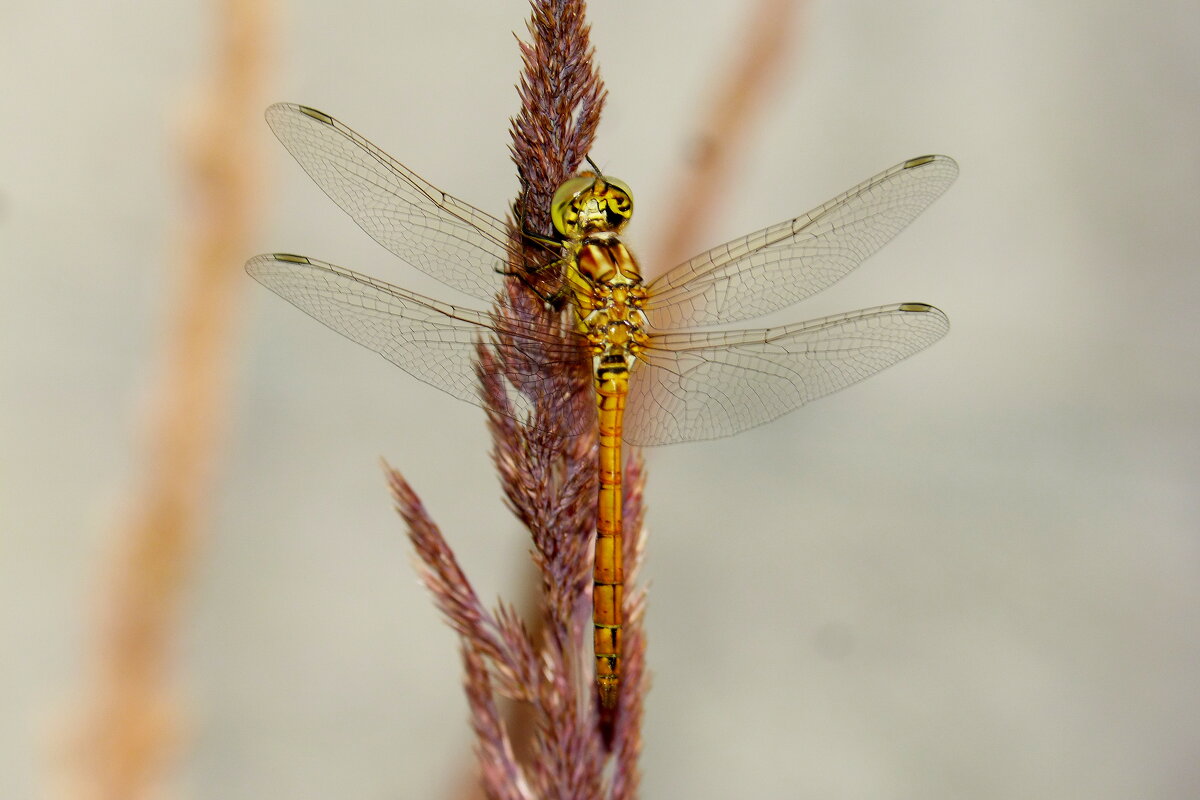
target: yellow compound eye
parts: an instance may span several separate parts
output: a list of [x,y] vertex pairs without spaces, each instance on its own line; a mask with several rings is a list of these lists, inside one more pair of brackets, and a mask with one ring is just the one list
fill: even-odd
[[595,181],[593,176],[582,175],[567,179],[556,191],[551,202],[551,219],[556,230],[566,238],[580,238],[572,235],[578,224],[578,211],[576,207],[576,200],[589,189]]
[[551,219],[557,231],[567,239],[578,240],[592,233],[617,232],[629,221],[633,210],[632,192],[624,182],[613,178],[584,174],[570,179],[562,184],[555,193],[551,203]]

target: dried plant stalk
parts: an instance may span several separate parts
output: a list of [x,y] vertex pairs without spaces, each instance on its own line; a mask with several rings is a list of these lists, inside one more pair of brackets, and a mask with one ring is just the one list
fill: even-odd
[[219,4],[216,76],[189,119],[185,179],[194,204],[186,218],[192,223],[181,235],[180,287],[171,316],[165,365],[150,421],[143,485],[132,494],[132,513],[119,532],[98,605],[102,612],[77,730],[73,733],[54,794],[72,800],[132,800],[164,796],[160,786],[180,738],[178,716],[169,686],[170,658],[178,611],[212,478],[214,456],[223,424],[234,302],[242,284],[240,264],[257,210],[261,179],[251,166],[258,163],[257,140],[248,122],[257,118],[269,49],[268,3],[225,0]]
[[[391,490],[422,563],[422,576],[447,620],[460,634],[483,789],[488,798],[635,798],[637,793],[645,643],[641,626],[643,595],[631,584],[640,562],[644,474],[640,460],[630,459],[625,501],[629,532],[624,553],[629,586],[625,599],[626,676],[616,719],[605,732],[595,704],[589,641],[597,487],[596,412],[589,357],[561,312],[548,308],[533,286],[555,286],[554,269],[539,269],[558,255],[530,241],[521,230],[547,234],[549,199],[560,184],[575,173],[590,148],[604,101],[604,89],[593,63],[583,0],[533,0],[528,41],[520,43],[524,66],[519,88],[522,109],[513,121],[511,150],[523,188],[514,205],[513,241],[523,255],[508,266],[521,277],[509,280],[493,309],[501,330],[535,328],[555,333],[560,343],[577,343],[579,357],[571,364],[541,356],[528,339],[516,348],[502,336],[493,346],[480,344],[478,373],[493,440],[493,453],[508,507],[530,532],[543,592],[539,636],[533,636],[510,607],[489,611],[479,601],[444,538],[400,473],[389,469]],[[519,763],[508,727],[497,709],[497,696],[528,704],[534,723],[528,759]],[[530,373],[556,390],[523,391],[534,409],[529,425],[514,419],[505,381],[521,392]]]
[[731,62],[719,71],[724,79],[702,116],[697,133],[693,136],[694,154],[671,185],[675,186],[673,212],[664,225],[662,237],[653,251],[654,259],[648,263],[659,269],[665,270],[693,255],[700,235],[710,224],[735,166],[735,157],[741,152],[766,99],[772,78],[788,53],[793,22],[804,10],[807,0],[760,0],[748,14],[748,25]]

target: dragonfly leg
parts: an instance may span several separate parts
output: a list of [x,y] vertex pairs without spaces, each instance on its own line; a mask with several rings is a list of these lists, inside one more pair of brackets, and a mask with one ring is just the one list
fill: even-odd
[[522,238],[532,243],[543,247],[552,252],[560,252],[562,245],[561,239],[543,235],[536,231],[532,230],[527,226],[524,206],[514,202],[513,207],[513,214],[517,221],[517,227],[521,234]]
[[556,251],[562,248],[561,242],[551,237],[547,237],[525,228],[523,224],[520,229],[523,238],[534,243]]
[[[496,272],[507,277],[517,277],[545,303],[552,307],[559,308],[567,294],[565,288],[560,287],[548,295],[544,293],[528,279],[530,275],[537,275],[551,269],[565,267],[571,259],[566,256],[561,256],[547,262],[524,267],[520,269],[496,268]],[[562,244],[559,240],[544,236],[526,227],[522,208],[514,202],[513,211],[518,220],[521,237],[556,254],[561,252]]]
[[567,290],[562,285],[551,293],[547,294],[540,290],[530,279],[530,275],[536,275],[552,268],[564,265],[569,259],[563,258],[533,267],[522,269],[509,269],[496,267],[495,272],[506,277],[517,278],[539,297],[547,305],[556,308],[561,308],[562,302],[567,296]]
[[516,269],[500,267],[496,267],[494,271],[502,275],[509,277],[518,277],[524,275],[536,275],[544,272],[552,268],[564,266],[572,260],[568,257],[563,257],[545,263]]

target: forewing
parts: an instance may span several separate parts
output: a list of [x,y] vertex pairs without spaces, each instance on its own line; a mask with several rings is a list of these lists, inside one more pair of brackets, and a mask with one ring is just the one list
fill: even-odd
[[345,125],[320,111],[294,104],[281,103],[270,106],[265,117],[278,138],[312,178],[363,230],[401,259],[454,288],[480,299],[491,300],[497,288],[496,269],[506,269],[509,252],[509,236],[507,224],[437,189]]
[[649,284],[646,311],[652,326],[663,329],[719,324],[745,320],[789,306],[835,283],[895,236],[950,185],[958,173],[956,162],[946,156],[934,155],[910,159],[874,177],[803,216],[786,221],[729,242],[687,261]]
[[818,398],[864,379],[932,344],[949,330],[948,320],[940,310],[926,304],[910,303],[867,309],[797,324],[760,330],[677,333],[654,337],[632,374],[624,438],[633,445],[652,445],[711,439],[732,435],[774,419]]
[[325,262],[287,253],[254,256],[246,265],[247,272],[259,282],[333,330],[374,351],[417,378],[457,398],[476,405],[483,405],[476,368],[478,342],[503,342],[496,370],[522,363],[530,366],[520,374],[503,373],[509,390],[513,381],[520,384],[524,394],[508,391],[513,416],[526,417],[541,393],[561,392],[561,386],[554,382],[554,363],[578,364],[580,351],[576,345],[543,331],[502,327],[486,313],[442,303]]

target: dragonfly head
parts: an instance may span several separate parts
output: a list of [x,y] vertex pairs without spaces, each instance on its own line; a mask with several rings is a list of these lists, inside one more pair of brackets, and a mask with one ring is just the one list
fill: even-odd
[[596,173],[585,173],[565,181],[556,191],[551,202],[551,218],[556,229],[565,239],[578,241],[589,235],[601,233],[618,233],[628,222],[632,215],[633,203],[631,190],[623,181]]

